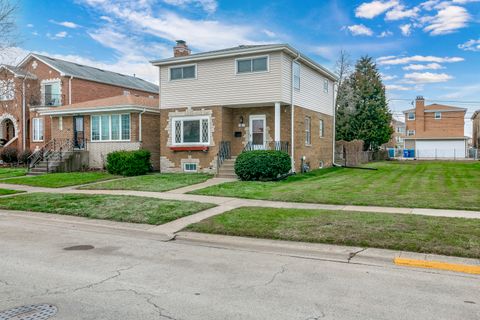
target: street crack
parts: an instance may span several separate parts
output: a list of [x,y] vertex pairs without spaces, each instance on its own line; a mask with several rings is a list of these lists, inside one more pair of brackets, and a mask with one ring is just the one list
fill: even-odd
[[349,256],[347,261],[349,264],[351,260],[358,254],[368,249],[366,248],[364,248],[358,251],[349,253]]

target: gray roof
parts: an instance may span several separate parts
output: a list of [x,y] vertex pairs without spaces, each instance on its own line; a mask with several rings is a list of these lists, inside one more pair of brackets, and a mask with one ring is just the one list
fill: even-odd
[[139,78],[101,69],[80,64],[59,59],[37,54],[31,54],[35,57],[62,73],[62,75],[69,76],[109,84],[126,88],[135,89],[159,94],[159,87],[152,83]]
[[36,78],[36,76],[18,67],[4,64],[2,64],[1,66],[0,64],[0,68],[4,68],[10,71],[16,76],[18,76],[24,78],[26,77],[34,79]]
[[210,59],[220,55],[232,55],[254,53],[258,51],[266,52],[280,50],[285,50],[289,52],[293,55],[301,55],[301,59],[307,62],[330,77],[332,79],[336,81],[337,79],[336,75],[332,72],[318,63],[306,56],[302,54],[297,50],[287,44],[267,44],[263,45],[242,45],[224,49],[192,54],[186,56],[174,57],[150,61],[154,65],[169,64],[182,61]]

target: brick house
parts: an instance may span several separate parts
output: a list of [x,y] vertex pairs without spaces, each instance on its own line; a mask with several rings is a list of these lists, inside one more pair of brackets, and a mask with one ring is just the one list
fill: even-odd
[[464,158],[467,154],[467,143],[468,137],[465,137],[464,130],[465,116],[467,109],[437,104],[425,105],[425,99],[420,96],[416,98],[414,109],[405,110],[406,136],[404,139],[404,149],[415,149],[415,157],[420,158]]
[[334,92],[335,75],[288,45],[282,44],[241,46],[215,51],[192,54],[184,41],[178,41],[174,49],[174,58],[152,61],[153,65],[159,67],[160,83],[160,166],[162,172],[197,171],[216,173],[220,168],[224,160],[236,156],[244,150],[259,149],[278,149],[289,153],[296,171],[300,171],[302,160],[312,168],[331,165],[333,160]]
[[387,148],[391,148],[402,149],[404,146],[404,140],[406,132],[406,126],[404,122],[394,119],[392,119],[391,124],[392,129],[393,127],[393,132],[390,141],[383,145],[383,147]]
[[66,105],[72,105],[91,100],[123,95],[134,95],[158,99],[158,86],[138,78],[54,58],[31,53],[17,66],[0,65],[0,144],[4,146],[13,146],[20,150],[42,148],[52,139],[51,132],[51,123],[54,118],[42,115],[41,111]]
[[87,150],[83,165],[92,168],[101,169],[105,167],[106,158],[108,153],[119,150],[129,150],[148,149],[152,155],[152,165],[155,170],[159,170],[160,148],[159,139],[160,131],[159,122],[160,118],[159,103],[157,98],[128,95],[121,95],[113,97],[87,101],[53,108],[47,108],[38,112],[43,116],[51,118],[51,136],[58,144],[65,140],[67,144],[61,147],[76,150]]
[[472,144],[473,148],[480,149],[480,110],[476,110],[478,111],[475,111],[471,118],[472,122]]

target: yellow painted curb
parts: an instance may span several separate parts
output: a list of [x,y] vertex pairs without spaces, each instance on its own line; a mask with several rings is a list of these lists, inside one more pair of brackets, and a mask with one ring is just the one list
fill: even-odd
[[421,260],[402,258],[394,258],[394,262],[396,265],[413,267],[443,270],[472,274],[480,274],[480,266],[447,263],[438,261],[431,261]]

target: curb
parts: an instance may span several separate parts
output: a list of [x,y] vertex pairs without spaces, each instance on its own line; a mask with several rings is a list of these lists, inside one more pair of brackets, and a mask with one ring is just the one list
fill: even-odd
[[365,248],[326,244],[264,239],[219,235],[198,233],[194,232],[178,232],[175,238],[176,241],[194,242],[200,245],[226,249],[234,249],[289,256],[301,258],[357,264],[380,266],[393,266],[419,268],[425,268],[443,271],[448,271],[476,275],[480,274],[480,260],[474,259],[420,253],[371,248]]

